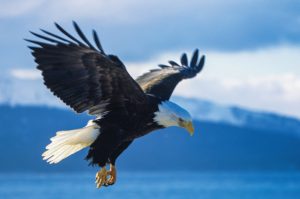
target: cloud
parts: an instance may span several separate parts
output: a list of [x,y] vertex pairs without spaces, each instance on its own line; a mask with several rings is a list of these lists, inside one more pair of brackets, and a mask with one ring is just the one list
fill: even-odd
[[45,0],[11,0],[13,1],[0,0],[1,7],[0,8],[0,18],[11,17],[21,16],[22,15],[27,14],[31,11],[39,7],[44,1]]
[[15,69],[12,69],[10,72],[11,76],[17,79],[28,80],[32,80],[41,79],[41,74],[38,70],[32,69],[26,69],[19,68]]
[[[77,20],[87,33],[92,28],[98,30],[106,48],[130,60],[144,59],[171,50],[191,49],[197,46],[207,49],[232,51],[245,50],[284,44],[300,43],[299,15],[300,3],[294,0],[288,0],[278,3],[271,0],[260,0],[246,1],[232,0],[226,1],[222,0],[202,1],[195,0],[185,1],[175,0],[157,1],[159,0],[148,1],[130,0],[126,1],[118,0],[82,0],[74,1],[70,0],[50,1],[26,0],[28,1],[12,0],[0,5],[3,21],[0,25],[0,40],[3,36],[6,42],[9,38],[5,34],[14,35],[5,47],[9,49],[18,37],[30,29],[35,31],[40,27],[52,30],[54,21],[59,22],[69,30],[71,20]],[[5,16],[14,16],[13,22],[11,17],[6,20]]]
[[[259,110],[270,111],[300,117],[300,62],[299,57],[300,51],[300,47],[290,46],[278,46],[273,48],[267,48],[238,52],[231,52],[211,51],[205,52],[207,57],[205,66],[200,75],[193,79],[182,81],[175,90],[174,95],[181,96],[208,99],[226,105],[237,105]],[[157,64],[165,63],[169,60],[173,60],[178,61],[182,52],[177,51],[160,54],[161,55],[148,60],[135,62],[124,62],[133,78],[149,70],[157,67]],[[24,82],[34,80],[38,80],[38,83],[42,85],[40,77],[40,73],[36,70],[29,70],[17,68],[10,71],[11,76]],[[23,88],[22,92],[26,95],[26,84],[22,82]],[[14,99],[23,99],[21,96]],[[33,94],[35,97],[40,95]],[[191,55],[192,51],[187,53]]]
[[[300,51],[300,46],[285,45],[272,47],[262,48],[254,50],[247,50],[235,52],[219,51],[214,50],[212,51],[208,51],[200,49],[200,54],[206,55],[206,63],[202,75],[219,78],[227,77],[228,78],[237,78],[242,79],[246,77],[261,76],[286,73],[294,73],[300,76],[300,61],[299,57]],[[162,63],[167,63],[168,60],[172,60],[179,61],[181,54],[185,51],[170,51],[172,52],[163,53],[158,56],[145,61],[135,62],[127,62],[127,64],[135,75],[139,72],[146,69],[148,70]],[[190,57],[193,51],[186,51]]]
[[[281,46],[274,48],[268,48],[251,51],[247,51],[235,53],[211,51],[206,53],[207,57],[207,62],[204,69],[200,75],[193,79],[184,81],[179,84],[174,93],[175,95],[189,97],[202,98],[214,101],[222,104],[231,105],[237,105],[259,110],[270,111],[300,117],[300,60],[298,59],[300,52],[300,48],[291,46]],[[160,56],[147,62],[132,63],[128,63],[128,69],[133,76],[137,76],[149,69],[153,68],[159,63],[165,63],[171,59],[178,60],[181,53],[168,53]]]
[[198,78],[192,82],[192,80],[184,82],[180,85],[178,87],[175,94],[182,96],[208,99],[223,104],[241,106],[258,110],[262,110],[280,113],[300,117],[300,112],[299,114],[300,106],[299,102],[300,100],[300,77],[293,74],[283,74],[281,75],[276,75],[264,76],[240,79],[236,78],[214,78],[208,77]]
[[[201,1],[196,0],[184,1],[177,0],[165,1],[113,0],[109,1],[99,0],[80,0],[76,1],[66,0],[55,1],[35,0],[14,0],[8,1],[0,0],[1,5],[0,10],[0,44],[3,50],[0,64],[2,70],[10,70],[9,65],[22,65],[26,67],[12,69],[9,76],[21,81],[20,86],[28,82],[41,81],[39,72],[34,70],[25,70],[25,68],[32,68],[36,65],[25,46],[26,42],[22,43],[21,38],[33,38],[27,30],[36,30],[41,27],[51,31],[54,31],[53,21],[57,21],[73,33],[71,27],[71,20],[77,20],[86,34],[92,27],[98,31],[106,52],[116,54],[127,63],[130,72],[136,76],[154,67],[159,63],[164,63],[171,59],[178,60],[183,50],[191,50],[198,46],[207,56],[207,62],[202,74],[193,80],[183,81],[175,91],[176,95],[196,97],[209,99],[226,104],[235,104],[257,109],[267,110],[299,116],[299,104],[300,52],[300,27],[300,2],[295,0],[278,1],[266,0],[241,1],[237,0],[221,1],[223,0]],[[26,89],[21,91],[26,96]],[[23,98],[16,95],[16,100]],[[19,89],[18,85],[15,90]]]
[[[28,0],[24,1],[18,0],[12,0],[8,2],[1,0],[2,7],[2,16],[15,16],[24,14],[31,10],[36,11],[31,14],[35,14],[49,18],[54,18],[62,20],[72,20],[74,17],[90,19],[92,18],[96,19],[100,19],[105,23],[107,19],[111,23],[116,23],[118,24],[123,23],[142,22],[146,19],[151,20],[157,18],[157,17],[184,14],[189,9],[196,10],[196,6],[202,10],[204,6],[209,6],[210,4],[205,3],[194,0],[190,0],[189,3],[183,2],[179,0],[167,1],[160,1],[156,0],[143,2],[138,0],[129,0],[125,1],[119,0],[112,0],[108,1],[100,0],[79,0],[75,1],[71,0],[49,1],[41,0]],[[227,5],[221,1],[215,1]],[[151,10],[151,13],[144,11],[148,11]],[[168,7],[168,9],[164,8]]]

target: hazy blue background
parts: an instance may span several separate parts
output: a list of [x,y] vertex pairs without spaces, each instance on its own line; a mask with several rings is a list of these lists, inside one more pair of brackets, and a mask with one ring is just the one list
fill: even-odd
[[[296,0],[277,1],[265,0],[240,1],[236,0],[186,1],[140,1],[64,0],[57,1],[35,0],[0,0],[0,44],[1,48],[0,71],[0,150],[0,198],[117,198],[121,196],[125,198],[265,198],[300,198],[300,192],[300,44],[300,2]],[[33,38],[28,31],[37,31],[41,28],[56,32],[53,22],[57,22],[73,33],[72,20],[76,20],[91,39],[91,29],[97,30],[106,52],[118,55],[134,77],[171,59],[177,61],[183,51],[191,54],[196,47],[208,58],[203,72],[192,80],[182,82],[177,88],[172,99],[188,109],[195,119],[196,129],[195,136],[191,138],[182,129],[172,128],[157,132],[137,140],[120,158],[118,162],[119,176],[117,184],[108,189],[96,190],[93,183],[94,173],[97,169],[89,167],[83,159],[87,151],[81,152],[55,166],[50,166],[41,160],[41,155],[50,138],[59,130],[83,127],[89,118],[86,114],[77,115],[70,111],[43,86],[40,73],[35,68],[35,64],[23,38]]]

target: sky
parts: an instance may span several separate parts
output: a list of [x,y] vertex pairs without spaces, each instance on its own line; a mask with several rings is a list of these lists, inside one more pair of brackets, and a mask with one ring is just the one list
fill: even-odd
[[[178,61],[182,53],[187,52],[190,56],[195,48],[199,48],[201,53],[206,55],[206,64],[204,70],[195,79],[182,82],[175,91],[174,95],[205,99],[227,105],[237,105],[252,109],[268,111],[300,117],[300,2],[296,0],[231,0],[223,1],[219,0],[201,1],[197,0],[183,1],[176,0],[170,1],[163,1],[113,0],[109,1],[99,0],[79,0],[75,1],[67,0],[54,1],[38,0],[14,0],[8,1],[0,0],[0,40],[1,52],[0,69],[2,73],[0,77],[9,81],[0,81],[0,89],[7,84],[19,85],[14,82],[22,80],[22,91],[16,90],[13,94],[22,99],[32,89],[33,83],[41,78],[39,72],[35,70],[35,64],[23,38],[34,38],[28,31],[30,30],[38,32],[40,28],[46,29],[58,33],[52,22],[57,22],[73,33],[72,20],[77,21],[83,30],[90,38],[92,29],[97,30],[106,52],[117,55],[123,61],[134,78],[146,71],[170,60]],[[47,92],[43,86],[35,86],[37,96]],[[50,101],[45,99],[46,105]],[[6,90],[7,95],[12,93]]]

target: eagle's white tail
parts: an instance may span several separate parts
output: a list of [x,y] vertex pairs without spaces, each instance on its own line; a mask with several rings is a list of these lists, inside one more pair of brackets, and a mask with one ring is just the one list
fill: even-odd
[[57,132],[55,137],[50,138],[51,142],[50,144],[46,146],[46,151],[42,154],[43,158],[43,160],[45,160],[51,164],[60,162],[62,160],[84,148],[89,146],[96,140],[100,133],[99,129],[100,127],[95,123],[91,120],[90,120],[85,128],[78,129],[66,131],[61,131]]

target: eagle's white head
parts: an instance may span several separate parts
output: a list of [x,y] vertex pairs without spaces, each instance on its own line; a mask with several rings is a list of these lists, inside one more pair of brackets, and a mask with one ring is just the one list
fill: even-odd
[[159,110],[154,113],[155,114],[154,121],[161,125],[165,127],[176,126],[184,128],[188,131],[190,135],[194,135],[194,127],[193,127],[191,115],[184,109],[178,105],[172,102],[168,101],[163,101],[162,103],[158,105],[158,109]]

